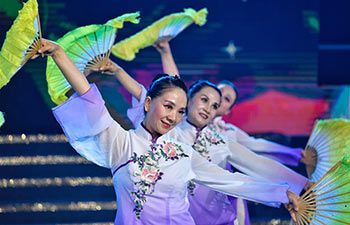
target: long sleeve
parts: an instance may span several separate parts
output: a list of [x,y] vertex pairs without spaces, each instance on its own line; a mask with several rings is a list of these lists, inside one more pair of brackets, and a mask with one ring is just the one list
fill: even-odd
[[226,128],[222,133],[224,135],[235,139],[239,143],[243,145],[256,153],[267,157],[275,160],[283,164],[293,166],[297,166],[302,156],[301,154],[302,148],[293,148],[286,146],[273,142],[260,138],[255,138],[249,135],[245,132],[237,127],[231,124],[225,123]]
[[81,96],[75,94],[65,102],[53,109],[53,113],[56,119],[59,123],[73,148],[82,156],[96,164],[107,168],[114,169],[120,164],[124,162],[130,157],[131,153],[126,147],[129,139],[129,134],[117,123],[112,119],[105,107],[104,102],[96,86],[92,85],[88,92]]
[[277,207],[282,203],[288,203],[287,191],[289,187],[288,185],[281,185],[263,182],[239,173],[231,173],[209,162],[198,154],[197,152],[193,151],[192,156],[192,169],[196,176],[193,181],[216,191],[218,191],[228,195],[253,201],[270,206]]
[[132,96],[132,107],[127,110],[127,115],[130,120],[133,124],[135,128],[138,127],[143,120],[144,118],[144,104],[146,97],[147,91],[143,85],[141,85],[142,89],[139,101],[136,97]]
[[286,183],[290,186],[290,190],[296,194],[300,194],[300,193],[308,181],[307,178],[293,171],[279,163],[269,158],[258,155],[236,142],[226,140],[226,144],[231,154],[227,158],[228,162],[237,169],[246,174],[253,177],[264,180],[268,182],[279,183]]

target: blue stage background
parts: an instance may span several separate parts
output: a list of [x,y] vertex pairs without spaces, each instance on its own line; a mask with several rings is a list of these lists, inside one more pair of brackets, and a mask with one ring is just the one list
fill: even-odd
[[[343,87],[339,86],[321,86],[317,85],[319,18],[319,0],[282,1],[278,0],[252,0],[212,1],[208,0],[172,1],[134,1],[102,0],[96,1],[38,0],[43,36],[52,40],[56,40],[67,32],[77,27],[92,24],[101,24],[124,13],[140,11],[141,24],[125,24],[124,28],[118,31],[117,42],[139,31],[158,19],[171,13],[180,12],[189,7],[199,10],[206,7],[208,11],[207,23],[202,27],[192,25],[170,42],[173,54],[181,75],[187,84],[199,79],[207,79],[215,83],[223,79],[231,80],[237,85],[240,93],[238,113],[229,118],[235,121],[243,121],[248,112],[243,103],[256,98],[270,91],[281,93],[323,104],[320,108],[294,111],[290,109],[278,113],[288,115],[282,119],[267,126],[259,118],[276,121],[273,107],[265,116],[255,115],[239,125],[251,134],[295,147],[304,147],[315,119],[320,118],[329,118],[333,104]],[[113,222],[116,208],[115,199],[110,172],[105,169],[95,166],[79,157],[66,141],[60,128],[51,113],[51,108],[55,106],[48,96],[45,77],[46,59],[39,58],[26,64],[0,92],[0,111],[4,112],[6,122],[0,129],[0,224],[109,224]],[[126,128],[131,128],[131,124],[126,117],[126,110],[130,104],[130,96],[115,78],[103,75],[94,77],[112,113]],[[162,72],[159,54],[152,46],[140,51],[135,60],[128,62],[111,57],[141,83],[147,85],[156,73]],[[274,209],[250,203],[251,220],[255,224],[288,224],[288,212],[283,209]],[[0,4],[0,45],[2,43],[19,10],[22,6],[22,1],[12,0],[2,0]],[[233,44],[238,50],[234,54],[226,49]],[[305,169],[301,166],[293,169],[305,174]],[[283,103],[275,104],[277,109],[283,108]],[[284,129],[278,130],[281,124],[288,124]],[[255,128],[247,124],[251,122],[256,123]]]

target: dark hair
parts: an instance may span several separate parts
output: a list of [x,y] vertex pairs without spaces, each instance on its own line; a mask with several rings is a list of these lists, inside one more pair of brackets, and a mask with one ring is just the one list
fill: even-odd
[[152,80],[150,86],[157,80],[163,77],[171,76],[165,73],[160,73],[156,75],[155,75]]
[[153,99],[163,94],[166,89],[176,87],[182,89],[186,94],[187,92],[187,88],[184,82],[177,76],[172,76],[165,74],[159,74],[155,76],[155,77],[152,81],[147,91],[147,98],[148,96]]
[[227,80],[223,80],[219,82],[218,85],[218,86],[221,85],[226,85],[231,87],[234,91],[236,95],[236,99],[232,104],[230,107],[232,110],[232,108],[236,103],[239,96],[238,90],[237,88],[231,81]]
[[221,101],[222,94],[219,88],[214,84],[206,80],[199,80],[194,82],[193,82],[190,87],[188,93],[188,98],[190,99],[198,92],[205,87],[211,87],[216,90],[219,94],[220,98],[220,103]]

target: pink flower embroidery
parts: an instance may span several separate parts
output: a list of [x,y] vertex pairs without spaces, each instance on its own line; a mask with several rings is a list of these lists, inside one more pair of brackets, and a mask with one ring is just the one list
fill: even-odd
[[156,169],[148,168],[144,168],[141,172],[141,180],[145,181],[149,183],[152,183],[156,181],[159,175],[159,171]]
[[175,146],[168,142],[168,143],[165,144],[163,149],[165,153],[166,153],[168,157],[172,157],[176,156],[177,153],[176,150]]
[[153,193],[156,183],[162,178],[163,174],[160,170],[159,161],[162,157],[165,161],[170,160],[176,160],[180,158],[189,157],[184,152],[181,146],[175,143],[168,143],[164,140],[163,144],[152,143],[151,148],[147,153],[139,156],[135,152],[131,159],[138,167],[140,171],[135,171],[134,175],[140,177],[139,181],[134,182],[134,184],[137,188],[137,191],[131,192],[134,198],[135,206],[134,211],[138,219],[140,219],[141,211],[142,213],[144,203],[147,201],[146,195]]

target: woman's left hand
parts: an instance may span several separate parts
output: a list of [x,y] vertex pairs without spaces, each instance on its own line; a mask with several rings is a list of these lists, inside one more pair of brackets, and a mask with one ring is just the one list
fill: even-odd
[[111,75],[115,75],[122,69],[117,64],[110,60],[106,63],[106,64],[98,68],[94,68],[83,72],[85,73],[83,74],[89,74],[93,72],[101,72],[103,74]]

